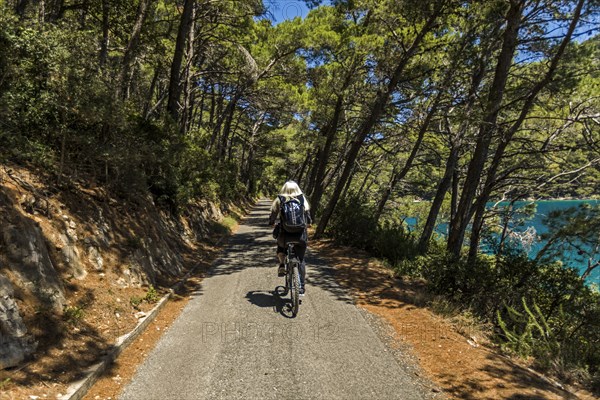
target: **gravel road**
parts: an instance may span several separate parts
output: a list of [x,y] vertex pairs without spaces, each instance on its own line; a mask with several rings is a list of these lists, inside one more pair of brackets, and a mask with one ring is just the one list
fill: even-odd
[[275,288],[283,284],[283,278],[278,278],[276,272],[275,245],[267,221],[270,202],[263,199],[243,221],[197,293],[138,370],[131,383],[125,387],[120,399],[282,399],[430,399],[427,388],[416,380],[394,351],[388,348],[379,331],[364,313],[354,305],[349,295],[335,283],[329,267],[308,251],[307,295],[303,298],[298,316],[292,319],[285,300],[274,295]]

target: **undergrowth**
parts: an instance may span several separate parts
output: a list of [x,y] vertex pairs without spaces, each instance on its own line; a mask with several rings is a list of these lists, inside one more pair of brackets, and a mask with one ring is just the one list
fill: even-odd
[[431,310],[451,320],[460,332],[466,336],[490,337],[507,352],[522,357],[533,357],[538,368],[566,382],[582,382],[596,392],[600,391],[600,293],[597,287],[587,284],[575,269],[567,268],[559,262],[529,259],[522,251],[505,247],[503,253],[492,255],[480,254],[474,262],[468,263],[464,259],[454,260],[445,250],[443,243],[431,242],[428,251],[422,254],[417,247],[416,236],[401,219],[375,223],[373,209],[368,206],[355,207],[354,204],[362,204],[360,199],[351,198],[341,203],[327,233],[338,242],[366,250],[376,257],[384,259],[397,275],[427,280],[428,289],[435,297],[428,305]]

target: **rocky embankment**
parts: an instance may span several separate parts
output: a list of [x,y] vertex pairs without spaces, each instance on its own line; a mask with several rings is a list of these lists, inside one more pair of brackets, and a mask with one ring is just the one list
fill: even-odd
[[[195,250],[195,245],[209,237],[212,224],[223,217],[220,209],[210,203],[199,204],[184,211],[177,217],[156,207],[151,198],[124,200],[109,194],[101,188],[87,186],[80,182],[65,184],[49,183],[30,171],[22,168],[0,166],[0,370],[16,366],[34,357],[42,342],[47,351],[57,334],[50,335],[47,324],[77,319],[99,302],[102,295],[110,294],[115,302],[127,303],[128,295],[121,291],[128,289],[144,293],[150,288],[165,287],[183,275],[190,266],[184,256]],[[116,306],[107,315],[121,317]]]

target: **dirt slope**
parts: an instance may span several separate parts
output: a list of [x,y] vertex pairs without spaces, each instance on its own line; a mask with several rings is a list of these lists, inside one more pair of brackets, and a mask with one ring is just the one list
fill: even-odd
[[55,398],[57,394],[64,394],[69,384],[81,377],[83,371],[112,349],[117,338],[131,331],[138,321],[168,289],[192,268],[206,269],[216,251],[214,244],[227,232],[214,221],[224,218],[220,210],[208,203],[189,208],[176,217],[155,206],[151,199],[122,199],[100,188],[77,182],[66,185],[41,173],[18,167],[0,165],[0,292],[2,299],[0,306],[0,365],[9,366],[0,371],[0,399]]

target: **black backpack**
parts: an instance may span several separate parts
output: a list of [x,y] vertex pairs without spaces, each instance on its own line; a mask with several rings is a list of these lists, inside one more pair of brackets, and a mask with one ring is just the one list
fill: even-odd
[[306,227],[306,221],[304,205],[304,196],[292,197],[287,199],[283,196],[279,196],[280,204],[280,217],[282,226],[285,231],[291,233],[295,233],[302,232]]

